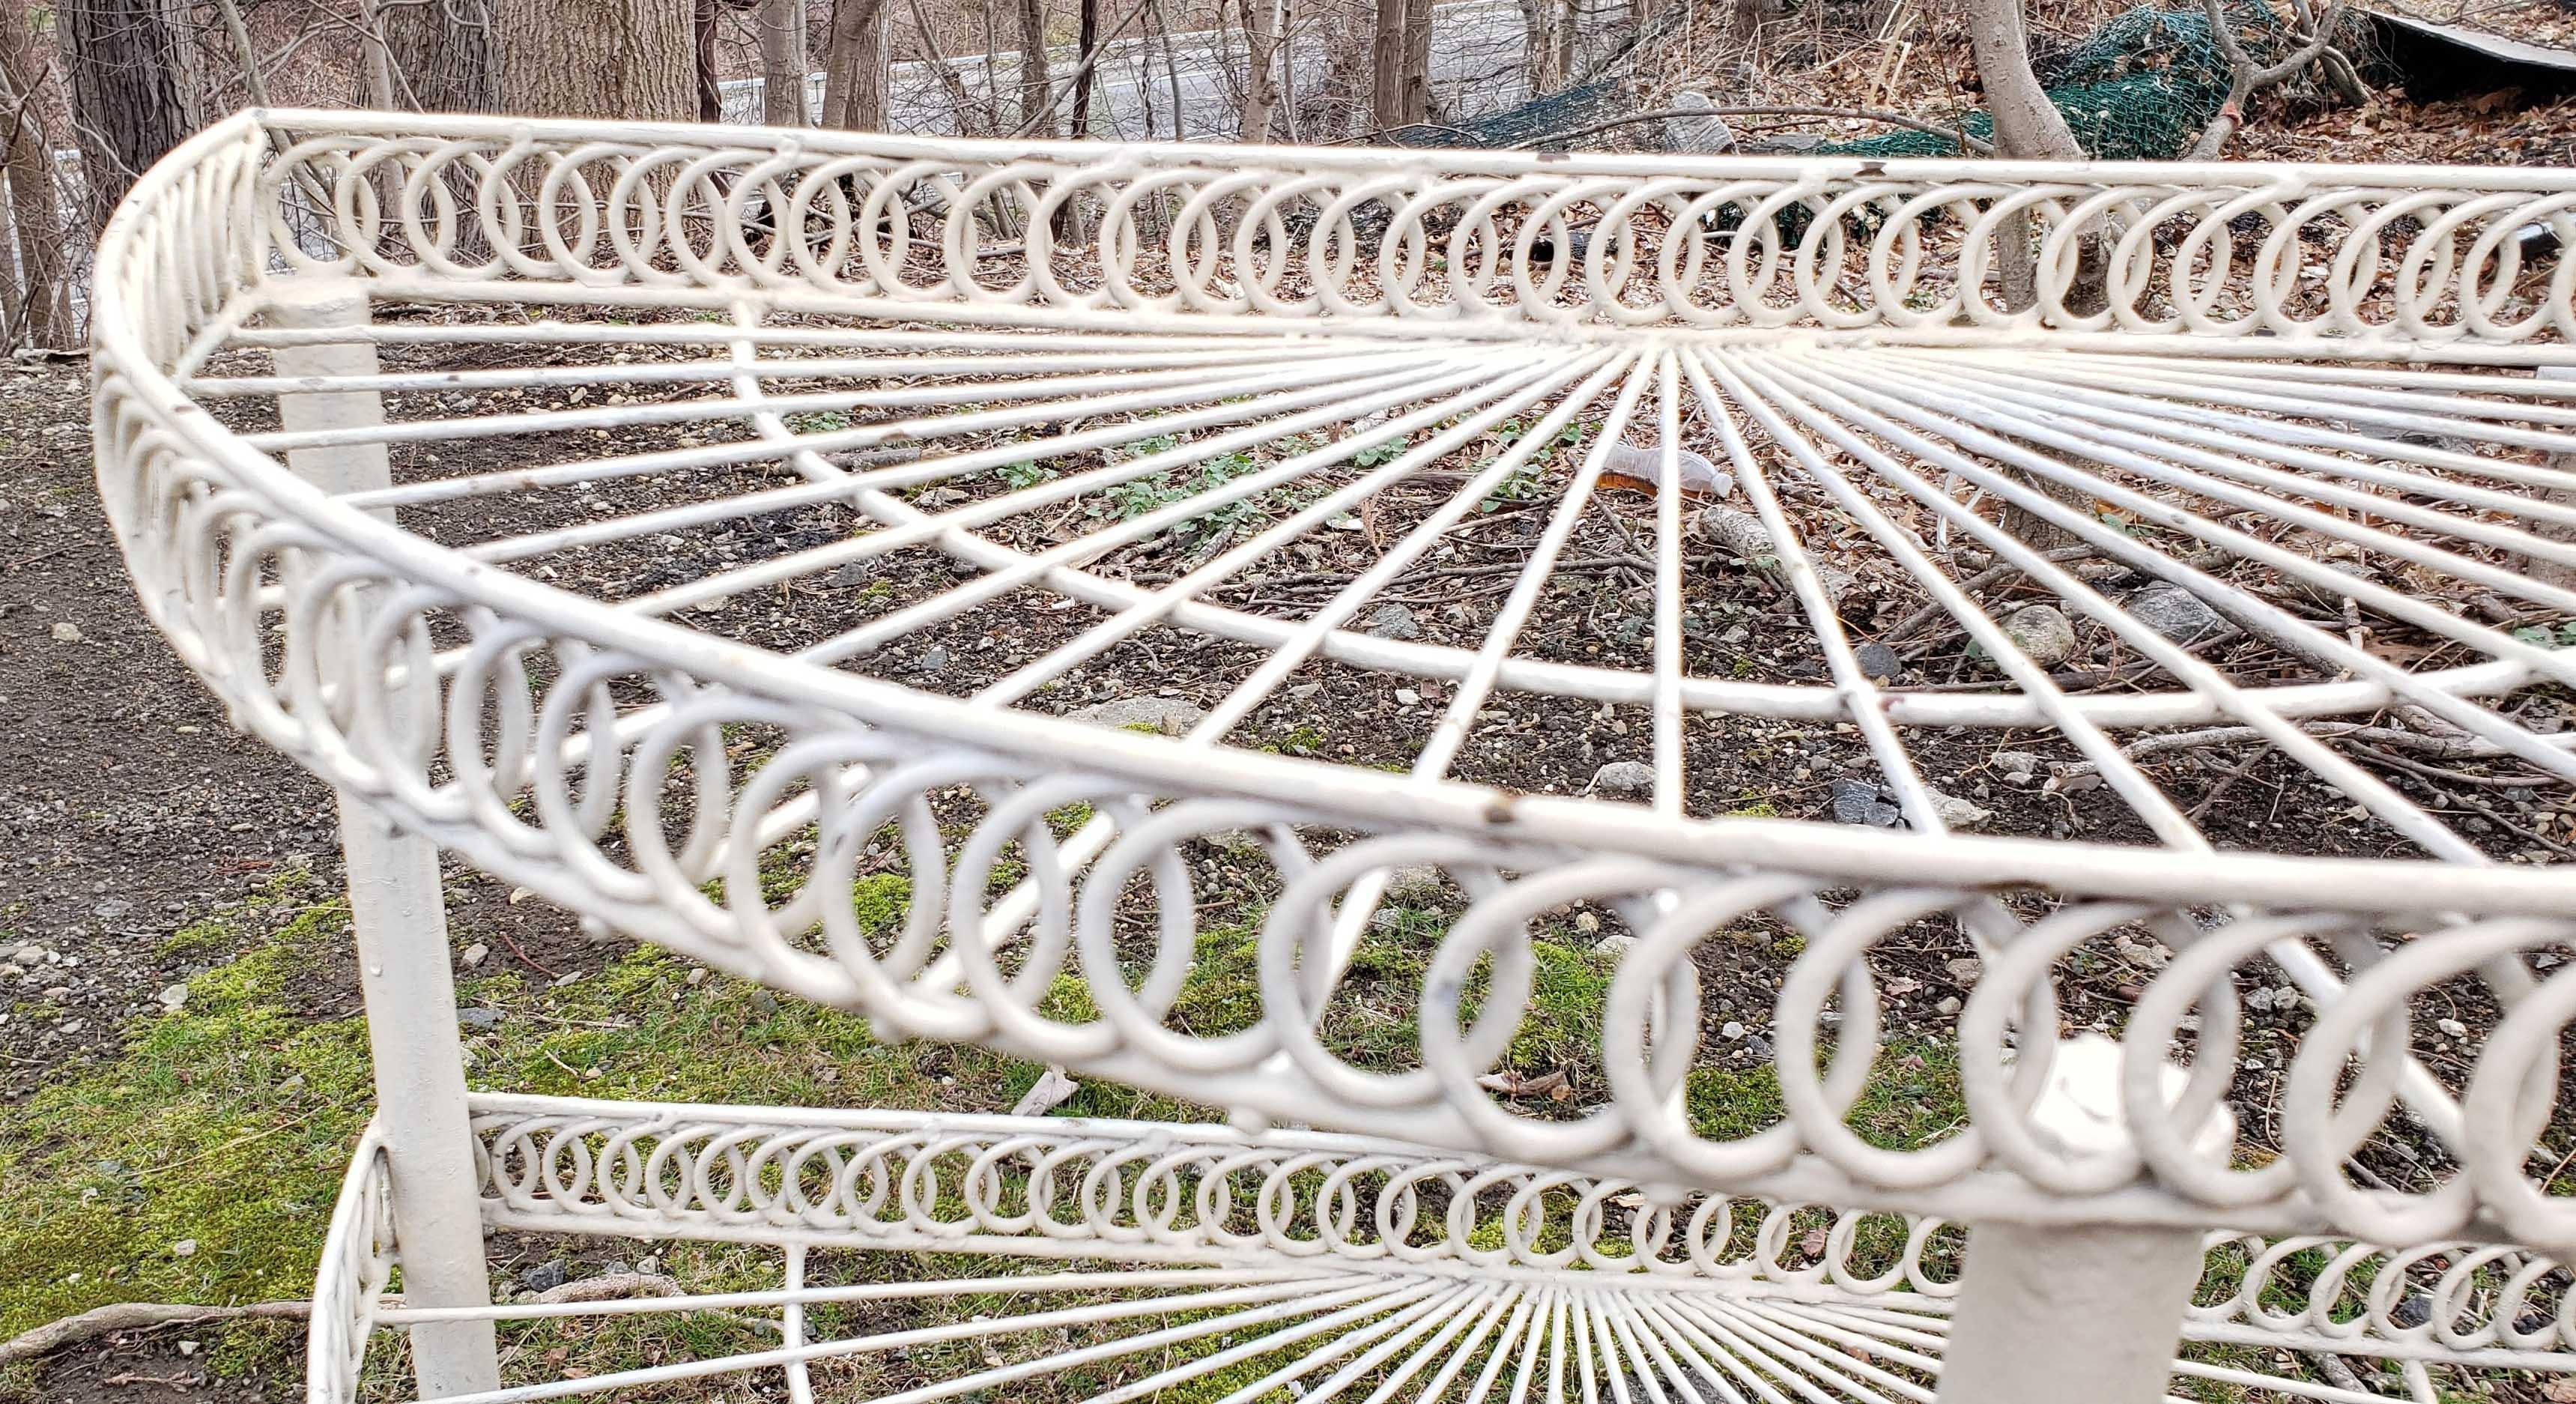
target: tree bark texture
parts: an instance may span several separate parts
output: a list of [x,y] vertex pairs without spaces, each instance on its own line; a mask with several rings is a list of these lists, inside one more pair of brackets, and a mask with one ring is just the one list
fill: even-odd
[[1024,134],[1041,137],[1054,137],[1057,127],[1051,110],[1052,92],[1044,0],[1017,0],[1017,16],[1020,48],[1017,71],[1019,81],[1018,124]]
[[763,121],[766,125],[803,127],[813,125],[807,102],[807,78],[812,69],[809,53],[808,19],[805,0],[762,0],[757,20],[763,71]]
[[1246,42],[1247,74],[1239,116],[1238,141],[1256,144],[1267,141],[1273,113],[1278,103],[1277,67],[1281,12],[1275,0],[1238,0]]
[[68,293],[72,271],[66,230],[50,152],[52,143],[33,98],[46,83],[46,62],[23,8],[0,3],[0,166],[7,178],[6,229],[0,229],[0,256],[5,256],[9,238],[14,237],[21,282],[9,290],[9,305],[0,309],[0,345],[70,346],[75,338]]
[[527,115],[687,121],[697,112],[693,0],[499,0],[503,94],[509,110]]
[[480,113],[500,110],[502,97],[496,35],[496,0],[426,0],[422,3],[376,7],[397,91],[424,112]]
[[187,135],[186,107],[172,64],[176,44],[161,0],[88,0],[56,11],[68,76],[75,138],[81,152],[87,218],[94,232],[103,228],[116,203],[137,176]]
[[1078,26],[1078,60],[1080,68],[1073,82],[1071,124],[1071,135],[1077,140],[1086,137],[1090,130],[1092,97],[1097,66],[1096,51],[1100,42],[1099,0],[1080,0]]
[[828,128],[855,130],[880,130],[885,124],[886,53],[884,0],[835,0],[825,54],[826,87],[822,125]]

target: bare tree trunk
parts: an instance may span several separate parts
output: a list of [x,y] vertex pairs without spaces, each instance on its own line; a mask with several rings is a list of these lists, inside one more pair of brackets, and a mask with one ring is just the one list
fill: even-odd
[[1371,115],[1379,131],[1390,131],[1408,123],[1402,67],[1405,49],[1406,0],[1376,0],[1371,51]]
[[1429,120],[1432,108],[1428,74],[1429,53],[1433,14],[1433,0],[1406,0],[1402,85],[1405,121],[1415,124]]
[[1247,77],[1239,114],[1238,141],[1256,144],[1267,141],[1271,119],[1278,102],[1276,75],[1280,16],[1274,0],[1239,0],[1247,53]]
[[1569,18],[1560,0],[1519,0],[1524,26],[1523,68],[1528,92],[1533,96],[1553,92],[1563,85],[1563,72],[1556,66],[1559,53],[1558,28],[1560,20]]
[[1070,133],[1075,140],[1084,139],[1089,135],[1094,78],[1098,65],[1097,51],[1100,41],[1099,0],[1079,0],[1078,41],[1077,47],[1079,68],[1073,83]]
[[830,129],[879,130],[885,125],[886,44],[884,0],[835,0],[825,54],[826,84],[822,125]]
[[[46,83],[46,64],[23,7],[0,3],[0,165],[4,165],[8,188],[7,223],[13,228],[21,280],[6,308],[0,308],[0,343],[60,347],[71,345],[74,335],[69,299],[71,272],[67,234],[56,188],[50,141],[34,99]],[[7,240],[0,237],[0,257],[7,256]]]
[[763,69],[764,124],[801,127],[813,125],[806,97],[810,64],[805,0],[763,0],[757,18]]
[[161,0],[85,0],[57,11],[57,22],[70,81],[71,109],[76,140],[81,152],[88,221],[94,231],[102,229],[116,203],[133,180],[186,135],[185,106],[171,66],[174,41]]
[[492,112],[500,109],[502,96],[496,32],[496,0],[433,0],[429,3],[375,7],[396,87],[424,112]]
[[699,121],[711,123],[721,121],[723,116],[722,95],[718,72],[718,0],[693,0],[692,31],[697,116]]
[[172,43],[167,60],[173,65],[174,85],[179,97],[179,120],[182,132],[193,132],[206,124],[210,114],[207,86],[216,82],[221,65],[209,60],[192,15],[192,0],[162,0],[163,23]]
[[[2003,159],[2080,161],[2085,156],[2064,118],[2042,89],[2030,60],[2022,0],[1969,0],[1966,11],[1973,55],[1993,123],[1995,153]],[[2037,262],[2032,225],[2026,216],[2016,216],[1998,229],[1995,256],[2007,306],[2018,311],[2037,302]],[[2075,542],[2073,534],[2024,508],[2007,503],[2002,524],[2019,539],[2045,550]],[[2016,471],[2025,484],[2082,513],[2092,506],[2083,493],[2060,483]],[[2082,254],[2086,265],[2095,263],[2098,251],[2089,240]],[[2070,302],[2082,299],[2082,286],[2069,291]],[[2096,289],[2102,269],[2091,268]],[[2085,281],[2087,269],[2078,269],[2079,286]]]
[[1019,100],[1018,125],[1027,136],[1054,137],[1057,129],[1050,107],[1052,99],[1051,75],[1043,0],[1018,0],[1017,10],[1020,50],[1018,57]]
[[509,110],[533,115],[687,121],[697,110],[692,0],[498,0],[502,91]]

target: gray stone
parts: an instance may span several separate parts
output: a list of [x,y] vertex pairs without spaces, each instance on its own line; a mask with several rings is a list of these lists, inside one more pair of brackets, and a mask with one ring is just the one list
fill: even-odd
[[44,962],[47,952],[41,947],[30,943],[17,946],[11,953],[10,958],[13,962],[22,966],[33,966]]
[[1655,783],[1655,773],[1652,766],[1640,761],[1614,761],[1600,767],[1591,781],[1591,790],[1604,795],[1641,796],[1652,794]]
[[113,921],[122,918],[132,910],[132,903],[122,899],[111,899],[97,905],[93,910],[94,917],[102,921]]
[[1903,670],[1902,659],[1893,648],[1881,642],[1872,641],[1859,645],[1855,652],[1856,661],[1863,674],[1882,684],[1892,682],[1901,677]]
[[1757,1059],[1767,1059],[1772,1055],[1773,1047],[1769,1040],[1759,1034],[1751,1034],[1744,1041],[1744,1051],[1750,1056]]
[[1828,144],[1830,139],[1819,133],[1777,133],[1746,147],[1747,152],[1802,154]]
[[1994,768],[2009,781],[2016,784],[2027,783],[2041,767],[2042,761],[2035,753],[1999,749],[1991,758]]
[[1867,782],[1849,779],[1836,779],[1832,786],[1832,817],[1836,822],[1884,828],[1894,827],[1900,819],[1900,810],[1883,799],[1879,787]]
[[1945,961],[1944,968],[1954,983],[1964,986],[1973,986],[1982,975],[1982,959],[1975,957],[1958,957]]
[[1677,95],[1672,104],[1676,110],[1697,115],[1666,118],[1663,123],[1666,144],[1671,151],[1690,153],[1713,153],[1733,150],[1737,144],[1737,136],[1724,120],[1713,112],[1715,105],[1704,93],[1686,91]]
[[2032,604],[2016,611],[2004,621],[2004,631],[2013,644],[2042,668],[2056,668],[2072,658],[2077,646],[2076,636],[2066,616],[2052,605]]
[[2190,592],[2169,583],[2157,583],[2134,592],[2122,603],[2128,613],[2166,638],[2178,643],[2192,643],[2224,626],[2221,616]]
[[910,670],[916,674],[929,675],[938,673],[948,666],[951,656],[946,648],[935,645],[919,653],[910,663]]
[[1720,1028],[1721,1038],[1731,1041],[1743,1038],[1746,1033],[1746,1027],[1739,1021],[1729,1021]]
[[1068,719],[1112,728],[1159,732],[1173,737],[1185,734],[1207,716],[1204,710],[1178,699],[1155,697],[1130,697],[1091,705],[1066,714]]
[[1402,641],[1418,639],[1422,633],[1419,622],[1411,609],[1401,604],[1386,604],[1371,612],[1363,632],[1376,637]]
[[1603,938],[1592,946],[1594,953],[1615,958],[1622,955],[1636,943],[1636,936],[1626,933],[1616,933]]
[[826,574],[823,581],[828,585],[840,588],[861,588],[868,584],[873,577],[873,573],[863,564],[852,562],[837,567]]
[[1993,812],[1969,800],[1937,790],[1927,790],[1935,813],[1942,823],[1952,830],[1971,831],[1981,828],[1994,818]]
[[457,1011],[457,1022],[461,1028],[476,1030],[487,1030],[497,1027],[502,1021],[503,1016],[499,1010],[486,1007],[464,1007]]
[[745,1001],[755,1013],[765,1017],[778,1013],[781,1006],[776,996],[766,990],[754,990]]
[[570,1274],[567,1265],[559,1261],[549,1261],[529,1269],[522,1277],[522,1285],[530,1292],[544,1293],[564,1284]]
[[479,967],[489,956],[490,950],[488,945],[478,942],[468,946],[460,955],[460,963],[469,968]]
[[1409,906],[1419,906],[1439,903],[1449,895],[1443,870],[1431,864],[1398,866],[1388,873],[1384,896],[1389,901]]
[[176,1012],[183,1008],[187,1001],[189,992],[188,986],[183,983],[175,983],[160,990],[157,997],[160,1004],[169,1011]]

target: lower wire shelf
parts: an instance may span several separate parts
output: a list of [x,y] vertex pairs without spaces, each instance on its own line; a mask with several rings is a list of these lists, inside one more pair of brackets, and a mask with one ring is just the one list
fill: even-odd
[[[485,1225],[517,1258],[556,1256],[536,1235],[569,1236],[563,1252],[597,1269],[620,1253],[671,1271],[599,1272],[546,1292],[500,1278],[488,1309],[404,1303],[381,1131],[371,1127],[343,1184],[315,1293],[307,1396],[315,1404],[414,1399],[398,1338],[406,1325],[484,1317],[498,1326],[504,1386],[451,1404],[571,1398],[854,1400],[1300,1400],[1783,1404],[1933,1399],[1966,1234],[1933,1218],[1688,1194],[1336,1134],[1076,1118],[699,1106],[481,1094],[471,1100]],[[2397,1250],[2329,1238],[2264,1238],[2215,1233],[2171,1388],[2183,1400],[2542,1398],[2549,1379],[2576,1374],[2576,1294],[2556,1263],[2508,1246],[2445,1243]]]

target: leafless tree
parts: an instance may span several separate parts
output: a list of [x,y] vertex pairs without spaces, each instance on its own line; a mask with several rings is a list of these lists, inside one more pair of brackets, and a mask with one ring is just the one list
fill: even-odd
[[499,109],[502,95],[495,31],[497,0],[418,0],[414,3],[375,6],[399,99],[425,112],[487,112]]
[[539,115],[687,121],[697,110],[693,0],[500,0],[498,9],[503,97],[510,111]]
[[63,347],[75,340],[69,300],[72,265],[50,151],[51,144],[37,100],[49,82],[50,70],[23,8],[0,3],[0,171],[6,171],[7,201],[0,209],[0,272],[9,268],[14,244],[15,287],[0,277],[8,302],[0,308],[0,347],[27,345]]
[[103,228],[117,201],[137,177],[187,134],[187,106],[172,59],[176,41],[163,0],[78,0],[57,12],[57,24],[70,86],[72,120],[82,162],[87,217],[93,233]]
[[1279,40],[1286,27],[1288,5],[1285,0],[1239,0],[1246,52],[1246,76],[1239,110],[1238,139],[1249,144],[1267,141],[1274,110],[1278,107],[1278,70],[1282,56]]
[[2255,94],[2286,82],[2322,61],[2336,86],[2357,101],[2367,101],[2348,62],[2332,46],[2346,12],[2345,0],[2335,0],[2319,22],[2304,0],[2295,0],[2297,19],[2309,28],[2306,33],[2293,33],[2291,52],[2267,66],[2249,56],[2226,10],[2225,0],[2204,0],[2212,37],[2231,68],[2231,87],[2217,115],[2195,143],[2188,159],[2215,160],[2244,121],[2245,107]]
[[1371,114],[1380,131],[1388,131],[1426,121],[1429,115],[1427,68],[1431,0],[1377,0],[1371,55]]
[[824,65],[826,81],[822,126],[841,129],[876,130],[885,126],[886,79],[885,0],[835,0],[826,44]]
[[1055,135],[1052,88],[1043,0],[1017,0],[1017,16],[1020,47],[1017,72],[1019,83],[1019,124],[1025,134],[1044,136]]
[[761,0],[757,27],[763,75],[763,121],[766,125],[803,127],[813,124],[806,98],[807,76],[810,71],[808,19],[805,0]]

